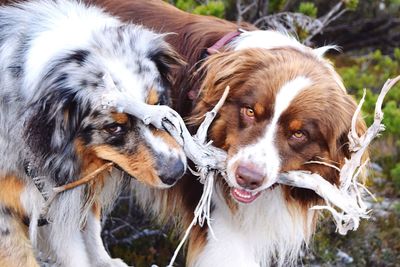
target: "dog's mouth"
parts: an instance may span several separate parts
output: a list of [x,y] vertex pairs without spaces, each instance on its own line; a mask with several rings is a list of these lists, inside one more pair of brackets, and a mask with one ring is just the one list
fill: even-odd
[[273,190],[278,184],[277,182],[266,189],[256,192],[252,192],[242,188],[231,187],[230,190],[231,196],[238,202],[247,204],[251,203],[259,197],[264,191]]
[[241,189],[232,187],[230,190],[231,196],[236,200],[239,202],[247,204],[252,202],[256,199],[261,195],[261,192],[252,192],[248,191],[245,189]]

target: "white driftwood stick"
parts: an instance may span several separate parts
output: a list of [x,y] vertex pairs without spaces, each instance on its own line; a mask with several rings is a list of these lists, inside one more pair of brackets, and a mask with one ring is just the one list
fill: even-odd
[[150,105],[131,97],[116,87],[109,74],[106,74],[103,79],[109,92],[102,94],[102,106],[111,107],[116,109],[120,112],[124,112],[134,116],[142,120],[146,125],[151,124],[159,129],[167,130],[176,140],[180,144],[182,145],[187,157],[193,161],[198,168],[205,167],[210,170],[225,170],[226,152],[207,143],[206,140],[208,128],[216,115],[218,111],[223,104],[229,92],[229,86],[225,91],[221,99],[214,108],[214,109],[206,114],[204,122],[200,126],[196,135],[192,137],[187,129],[183,120],[177,112],[167,106],[159,105]]
[[[359,225],[360,218],[368,218],[368,212],[365,207],[359,205],[359,198],[342,191],[337,187],[333,185],[316,173],[309,173],[301,171],[292,171],[283,174],[278,178],[278,183],[285,184],[291,186],[309,189],[312,190],[320,196],[326,202],[326,206],[315,206],[311,209],[326,209],[330,211],[338,227],[339,233],[346,234],[348,230],[356,230]],[[330,205],[334,205],[343,212],[339,212]]]
[[375,115],[373,124],[371,125],[363,135],[359,137],[356,131],[356,124],[361,107],[364,101],[365,95],[365,91],[362,99],[353,117],[351,130],[348,135],[349,141],[350,141],[349,148],[353,153],[350,160],[347,160],[340,173],[340,179],[342,187],[347,188],[350,186],[354,173],[361,163],[362,156],[371,142],[380,132],[384,130],[384,126],[382,123],[383,117],[382,106],[383,100],[389,90],[400,80],[400,76],[395,77],[397,78],[387,80],[382,89],[378,97],[375,108]]

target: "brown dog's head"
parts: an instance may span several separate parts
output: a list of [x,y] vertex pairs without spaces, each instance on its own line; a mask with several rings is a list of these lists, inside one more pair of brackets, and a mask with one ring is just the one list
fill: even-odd
[[[317,173],[332,183],[339,184],[339,173],[336,169],[322,165],[309,163],[313,161],[321,161],[341,167],[345,158],[349,156],[347,135],[350,129],[352,117],[356,108],[355,102],[346,92],[341,80],[328,63],[310,49],[301,50],[289,46],[267,49],[255,48],[224,52],[210,57],[205,63],[204,68],[205,74],[200,97],[193,112],[192,121],[214,106],[220,98],[226,86],[231,88],[228,98],[218,114],[209,132],[209,136],[216,146],[220,147],[228,152],[227,171],[227,182],[230,187],[230,192],[234,199],[242,203],[251,203],[266,189],[273,188],[280,174],[286,172],[296,170],[304,170]],[[315,199],[315,194],[310,194],[303,190],[291,189],[289,194],[300,199]],[[363,132],[365,127],[360,118],[357,123],[358,131]]]

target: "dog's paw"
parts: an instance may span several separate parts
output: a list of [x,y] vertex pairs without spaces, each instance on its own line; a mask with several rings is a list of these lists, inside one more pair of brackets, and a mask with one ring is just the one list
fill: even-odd
[[166,128],[163,125],[168,124],[175,128],[178,131],[182,130],[181,129],[181,123],[183,123],[178,113],[169,107],[167,106],[152,106],[152,111],[149,115],[149,116],[144,119],[144,123],[147,124],[151,124],[157,128],[162,129]]

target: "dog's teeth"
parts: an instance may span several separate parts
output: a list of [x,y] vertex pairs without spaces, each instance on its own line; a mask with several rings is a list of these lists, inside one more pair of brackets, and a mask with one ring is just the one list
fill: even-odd
[[237,189],[235,189],[235,193],[239,196],[243,198],[249,199],[250,198],[254,195],[252,192],[245,192],[249,194],[242,194],[241,191],[240,191]]

